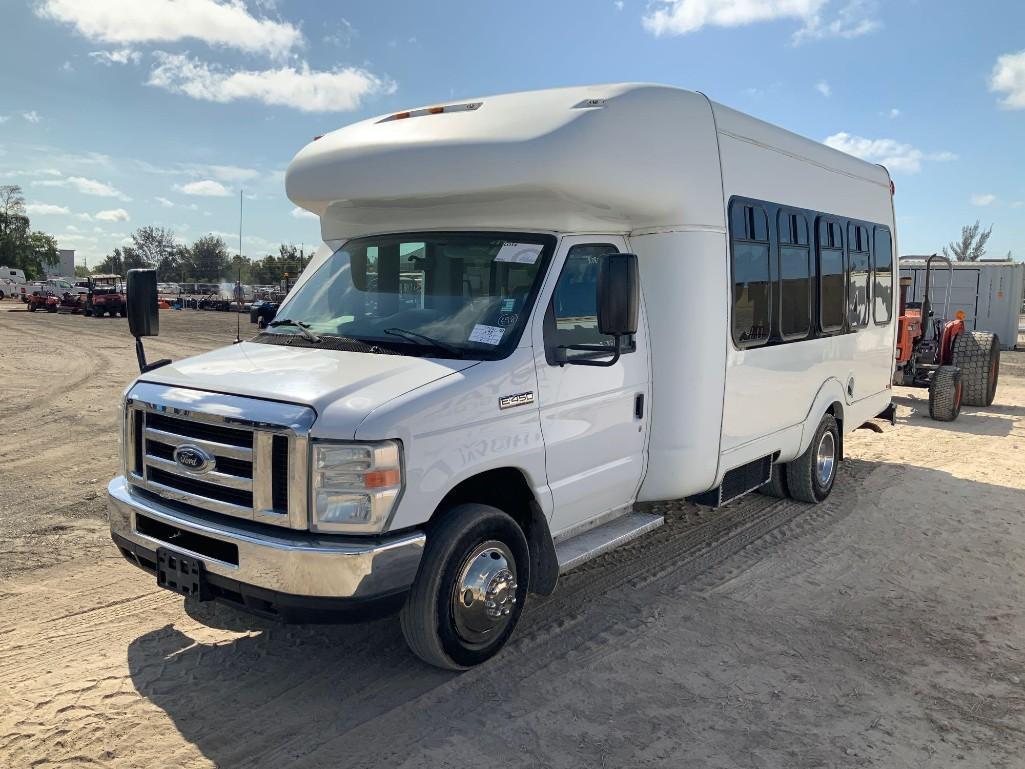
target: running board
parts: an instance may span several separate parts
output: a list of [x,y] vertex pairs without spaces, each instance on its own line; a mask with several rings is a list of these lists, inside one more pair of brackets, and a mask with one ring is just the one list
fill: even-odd
[[622,516],[555,545],[560,574],[564,573],[580,565],[663,525],[665,516],[635,512]]

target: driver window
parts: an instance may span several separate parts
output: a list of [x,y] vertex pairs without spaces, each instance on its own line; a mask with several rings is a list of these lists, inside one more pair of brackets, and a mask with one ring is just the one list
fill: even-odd
[[[597,319],[597,283],[600,259],[603,254],[619,252],[613,244],[576,244],[570,248],[553,294],[546,337],[548,349],[580,344],[614,346],[614,337],[599,334]],[[569,357],[586,353],[567,351]]]

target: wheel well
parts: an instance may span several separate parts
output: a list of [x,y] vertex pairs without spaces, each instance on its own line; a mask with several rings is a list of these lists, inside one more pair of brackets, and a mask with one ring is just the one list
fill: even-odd
[[447,511],[460,504],[469,503],[485,504],[500,509],[514,519],[523,531],[531,552],[530,591],[546,595],[554,591],[558,576],[558,562],[547,521],[523,472],[515,468],[508,467],[490,470],[463,480],[447,493],[427,523],[428,537],[433,524],[442,519]]
[[844,420],[843,413],[843,407],[840,402],[835,401],[826,409],[826,413],[831,414],[837,422],[838,427],[839,443],[837,456],[842,461],[844,457],[843,449],[844,445],[844,437],[843,424]]
[[515,468],[500,468],[481,473],[464,480],[448,492],[432,516],[431,522],[456,505],[471,502],[486,504],[502,510],[515,520],[526,532],[530,525],[532,517],[531,504],[536,501],[523,473]]

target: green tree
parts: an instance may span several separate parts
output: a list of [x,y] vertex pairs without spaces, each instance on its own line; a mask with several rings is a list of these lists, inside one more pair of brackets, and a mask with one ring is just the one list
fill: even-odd
[[230,259],[226,244],[222,238],[212,234],[200,238],[192,245],[190,252],[193,275],[197,280],[214,282],[229,275],[229,263]]
[[91,272],[86,266],[82,265],[76,265],[74,272],[74,277],[79,278],[85,278],[89,276]]
[[961,262],[969,261],[973,262],[977,261],[985,255],[986,251],[985,247],[993,230],[992,223],[987,231],[982,231],[979,219],[974,224],[962,227],[961,238],[943,247],[943,254],[949,258]]
[[45,233],[31,230],[29,217],[26,212],[22,191],[19,185],[1,185],[0,190],[0,264],[23,270],[28,278],[36,278],[43,273],[45,265],[55,264],[60,260],[55,238]]

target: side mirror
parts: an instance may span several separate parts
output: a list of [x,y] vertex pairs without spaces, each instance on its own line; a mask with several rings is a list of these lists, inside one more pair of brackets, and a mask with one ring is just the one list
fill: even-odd
[[608,253],[601,257],[597,285],[597,320],[600,333],[617,337],[631,335],[637,333],[639,309],[639,275],[637,255],[627,253]]
[[156,270],[150,269],[132,269],[127,272],[126,299],[130,332],[136,338],[136,351],[140,372],[144,373],[170,363],[170,359],[163,359],[151,364],[146,363],[142,337],[147,336],[155,336],[159,334],[159,317]]
[[136,338],[159,335],[159,312],[158,308],[156,271],[152,269],[130,269],[127,275],[127,304],[130,333]]
[[[617,364],[622,352],[622,337],[637,333],[639,310],[639,272],[637,255],[627,253],[610,253],[601,256],[596,289],[597,323],[599,333],[613,337],[613,346],[586,344],[571,345],[557,349],[560,366],[564,364],[602,367],[609,367]],[[589,355],[566,357],[569,350],[591,353]]]

